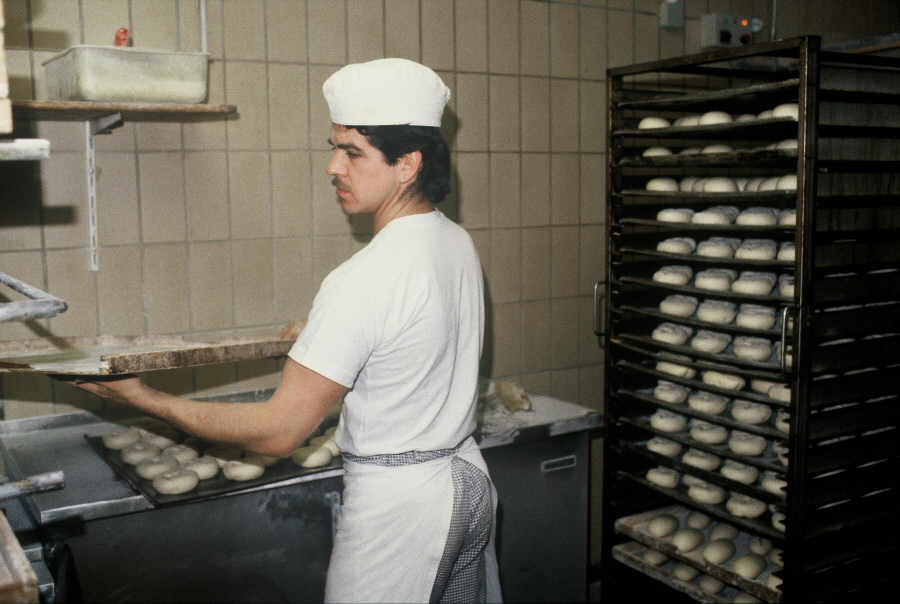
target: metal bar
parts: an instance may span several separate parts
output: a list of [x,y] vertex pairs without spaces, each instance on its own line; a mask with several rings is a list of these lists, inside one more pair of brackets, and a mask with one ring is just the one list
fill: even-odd
[[94,120],[88,120],[84,122],[85,138],[85,163],[87,186],[88,212],[89,242],[89,267],[92,272],[99,272],[98,245],[97,208],[96,195],[95,150],[93,138],[94,134]]
[[30,476],[22,480],[10,483],[0,484],[0,501],[28,494],[60,489],[64,487],[64,474],[61,470],[47,473]]
[[29,298],[29,301],[19,301],[0,304],[0,321],[17,320],[29,320],[37,318],[48,318],[65,311],[68,307],[66,302],[39,289],[15,278],[5,273],[0,272],[0,282]]

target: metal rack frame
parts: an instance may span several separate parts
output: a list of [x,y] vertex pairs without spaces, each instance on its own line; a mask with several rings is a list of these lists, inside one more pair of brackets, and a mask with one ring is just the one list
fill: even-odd
[[[900,173],[900,149],[883,157],[841,157],[823,152],[822,140],[850,138],[882,141],[896,137],[900,122],[858,124],[847,120],[824,123],[821,108],[828,103],[849,103],[853,107],[900,104],[900,60],[822,51],[819,37],[809,36],[735,49],[719,50],[608,70],[607,275],[603,320],[594,323],[606,352],[606,387],[601,562],[603,598],[616,601],[626,575],[631,588],[648,584],[639,577],[659,576],[658,571],[630,573],[614,557],[613,546],[624,539],[615,522],[622,517],[676,502],[775,541],[784,550],[781,601],[827,601],[866,591],[863,580],[847,581],[855,572],[872,581],[874,594],[893,572],[878,557],[897,560],[897,537],[877,533],[878,520],[896,521],[900,389],[891,382],[900,367],[900,355],[893,351],[900,331],[900,185],[891,184],[888,191],[830,191],[828,180],[835,174],[882,175]],[[665,206],[697,207],[723,204],[794,207],[797,227],[767,229],[783,239],[793,235],[797,260],[781,269],[795,276],[795,296],[774,302],[787,309],[781,323],[781,346],[792,345],[793,363],[770,366],[722,360],[745,377],[787,382],[791,390],[789,433],[778,436],[755,430],[789,446],[788,467],[779,469],[789,485],[783,502],[759,489],[725,481],[717,472],[690,471],[710,482],[774,504],[787,515],[783,535],[767,523],[730,516],[721,507],[698,504],[676,489],[657,488],[634,470],[652,464],[684,471],[684,465],[639,446],[641,439],[655,434],[641,414],[665,408],[734,428],[731,422],[670,405],[637,391],[657,377],[690,387],[694,382],[654,372],[652,362],[667,352],[693,353],[690,365],[699,370],[715,366],[717,358],[651,341],[642,327],[664,321],[645,300],[663,296],[644,275],[650,266],[685,263],[702,266],[702,260],[670,258],[641,247],[654,238],[711,232],[695,225],[657,223],[649,212]],[[643,192],[637,184],[651,176],[683,176],[686,167],[705,175],[742,174],[797,170],[797,191],[745,195],[740,200],[720,194]],[[744,124],[639,130],[634,125],[641,114],[703,112],[720,105],[739,107],[768,102],[772,105],[789,101],[798,103],[798,120],[760,120]],[[735,139],[739,141],[769,140],[791,130],[798,141],[795,155],[748,149],[706,156],[634,157],[635,146]],[[893,84],[886,90],[830,86],[821,74],[835,66],[851,70],[876,70]],[[742,237],[765,237],[766,229],[730,229]],[[739,397],[779,406],[776,402],[742,389]],[[870,211],[869,223],[844,216],[861,208]],[[723,450],[675,437],[687,446],[721,454]],[[762,590],[754,595],[777,602],[778,592]],[[671,596],[690,591],[673,581]],[[714,299],[736,298],[719,292],[702,292]],[[874,531],[871,540],[853,533],[863,529]],[[683,77],[704,79],[697,89]],[[767,464],[732,456],[765,469]]]

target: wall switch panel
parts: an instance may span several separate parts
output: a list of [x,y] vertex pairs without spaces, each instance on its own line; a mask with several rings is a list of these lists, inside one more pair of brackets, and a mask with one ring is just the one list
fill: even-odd
[[716,13],[714,14],[706,14],[701,16],[701,48],[720,47],[741,47],[752,43],[752,33],[760,30],[762,26],[761,20],[753,17],[743,17]]

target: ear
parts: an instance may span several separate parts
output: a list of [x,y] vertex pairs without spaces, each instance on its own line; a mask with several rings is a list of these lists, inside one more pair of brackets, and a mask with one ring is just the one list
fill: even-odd
[[411,182],[415,179],[420,167],[422,163],[422,155],[421,151],[417,150],[407,153],[399,158],[397,164],[401,181],[404,184]]

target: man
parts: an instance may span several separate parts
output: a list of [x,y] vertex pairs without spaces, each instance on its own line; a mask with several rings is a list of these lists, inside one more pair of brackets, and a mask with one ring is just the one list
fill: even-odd
[[148,388],[136,378],[79,384],[85,389],[161,417],[202,438],[236,444],[256,452],[287,457],[311,432],[335,402],[345,399],[335,439],[344,456],[344,499],[328,573],[326,601],[499,601],[500,593],[493,543],[496,495],[474,438],[478,365],[483,341],[484,309],[481,268],[472,240],[464,230],[433,208],[449,191],[449,152],[440,132],[440,120],[450,92],[433,70],[404,59],[384,59],[343,67],[322,86],[332,119],[329,141],[334,150],[327,168],[345,214],[373,214],[375,234],[371,242],[326,277],[314,301],[308,322],[289,353],[278,388],[264,404],[202,403],[174,397]]

